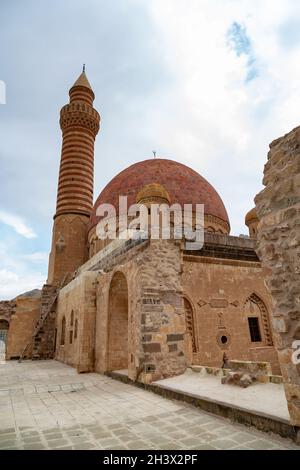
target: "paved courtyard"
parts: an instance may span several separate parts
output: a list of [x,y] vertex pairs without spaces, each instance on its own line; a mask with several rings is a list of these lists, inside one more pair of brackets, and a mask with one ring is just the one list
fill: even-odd
[[300,449],[292,441],[264,433],[232,423],[222,418],[208,414],[186,404],[169,400],[133,386],[121,383],[110,378],[93,373],[87,374],[79,374],[72,368],[55,361],[25,361],[21,363],[11,361],[0,365],[0,449],[173,449]]

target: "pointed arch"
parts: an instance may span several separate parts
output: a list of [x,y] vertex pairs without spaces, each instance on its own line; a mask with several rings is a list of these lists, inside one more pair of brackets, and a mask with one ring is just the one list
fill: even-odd
[[266,345],[269,346],[273,346],[273,342],[272,333],[269,320],[269,314],[266,306],[262,299],[255,293],[252,293],[247,299],[245,303],[245,306],[248,302],[252,303],[258,307],[260,313],[260,317]]
[[185,318],[187,331],[189,335],[191,341],[192,349],[192,353],[196,353],[198,349],[197,345],[197,341],[195,331],[194,313],[194,309],[190,300],[185,296],[184,296],[183,300],[184,304]]

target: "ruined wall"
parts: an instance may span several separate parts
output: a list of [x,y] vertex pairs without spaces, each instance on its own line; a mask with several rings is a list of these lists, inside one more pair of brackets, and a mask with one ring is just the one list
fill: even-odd
[[273,326],[275,333],[275,339],[282,372],[291,420],[292,424],[300,426],[300,365],[292,361],[293,347],[293,342],[300,339],[300,304],[299,300],[300,246],[300,126],[283,137],[271,143],[267,162],[265,166],[263,183],[265,187],[255,198],[257,212],[260,222],[258,229],[258,252],[264,268],[267,284],[274,303],[273,316]]
[[137,324],[136,336],[138,340],[140,351],[140,375],[143,381],[150,381],[181,374],[185,371],[187,364],[184,336],[186,330],[183,303],[181,279],[182,263],[180,243],[170,240],[151,240],[149,248],[137,262],[139,266],[138,289],[138,301],[140,320]]
[[3,361],[7,356],[7,340],[9,328],[10,321],[13,314],[15,310],[16,304],[15,299],[10,301],[0,301],[0,360]]
[[[260,263],[190,256],[185,256],[183,271],[183,293],[186,298],[186,305],[191,305],[194,337],[194,351],[190,359],[194,364],[198,364],[218,367],[222,367],[224,351],[229,359],[263,361],[271,362],[273,374],[280,374],[280,370],[276,351],[272,345],[272,334],[269,316],[271,309],[271,300],[269,294],[264,285],[264,279]],[[248,321],[248,317],[258,317],[261,341],[257,342],[251,342]]]
[[[7,359],[19,358],[27,344],[32,341],[32,337],[37,320],[39,316],[40,308],[40,296],[23,296],[21,295],[15,299],[15,306],[14,313],[12,314],[8,332],[7,345],[7,351],[6,355]],[[30,358],[32,354],[32,346],[29,347],[26,353],[26,357]]]
[[[57,302],[56,333],[56,345],[55,358],[76,368],[80,372],[94,371],[95,320],[96,310],[96,304],[95,297],[97,272],[85,272],[71,282],[60,291]],[[62,329],[63,321],[65,317],[65,325],[64,342],[62,339],[63,333]]]
[[5,320],[9,322],[10,322],[12,314],[14,313],[15,308],[16,304],[15,300],[11,300],[9,301],[0,301],[0,320]]

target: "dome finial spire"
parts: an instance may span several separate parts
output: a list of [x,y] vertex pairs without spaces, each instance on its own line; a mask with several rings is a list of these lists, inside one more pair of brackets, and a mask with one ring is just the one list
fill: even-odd
[[82,72],[85,73],[85,62],[83,65],[83,68]]

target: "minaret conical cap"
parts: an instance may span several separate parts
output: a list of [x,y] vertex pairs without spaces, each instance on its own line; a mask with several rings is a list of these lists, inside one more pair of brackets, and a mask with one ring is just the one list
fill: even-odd
[[84,71],[83,71],[76,81],[75,82],[71,88],[78,86],[82,86],[90,89],[91,90],[92,90],[91,86]]

